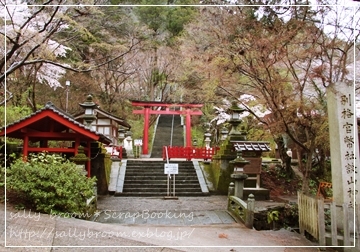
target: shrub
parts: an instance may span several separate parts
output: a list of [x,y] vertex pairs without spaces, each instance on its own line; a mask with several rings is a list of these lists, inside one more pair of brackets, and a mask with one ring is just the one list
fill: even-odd
[[5,192],[4,188],[5,184],[5,169],[4,167],[0,167],[0,202],[3,202],[5,195],[4,191]]
[[29,155],[27,162],[25,162],[21,159],[17,159],[7,170],[7,188],[20,196],[25,195],[27,199],[37,211],[54,214],[61,213],[68,213],[73,215],[84,216],[86,209],[86,200],[90,198],[94,193],[93,188],[96,178],[88,178],[84,175],[84,171],[73,163],[60,156],[55,154],[40,153],[36,155]]

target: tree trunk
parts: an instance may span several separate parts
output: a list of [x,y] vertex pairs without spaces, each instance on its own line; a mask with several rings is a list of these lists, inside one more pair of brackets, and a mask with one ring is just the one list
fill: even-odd
[[292,178],[294,177],[294,173],[291,166],[291,160],[292,158],[287,155],[285,146],[282,137],[279,137],[276,142],[278,146],[278,150],[279,152],[280,158],[282,161],[284,170],[285,170],[287,177],[291,179]]
[[310,172],[312,168],[312,159],[314,151],[315,151],[314,142],[312,139],[310,142],[310,148],[307,150],[306,155],[307,155],[306,160],[304,172],[303,171],[304,177],[302,187],[302,189],[303,193],[308,194],[309,192],[309,180]]

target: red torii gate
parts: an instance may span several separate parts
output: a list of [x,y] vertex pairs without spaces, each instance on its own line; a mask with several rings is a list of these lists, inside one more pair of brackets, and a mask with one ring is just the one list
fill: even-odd
[[[143,101],[138,101],[132,100],[132,106],[137,107],[144,107],[140,110],[133,110],[133,114],[144,114],[144,121],[143,140],[142,153],[146,155],[148,154],[148,136],[149,122],[150,114],[155,114],[176,115],[186,115],[186,147],[192,147],[191,136],[191,115],[200,115],[204,114],[199,110],[204,104],[174,104],[152,101],[153,102]],[[153,110],[152,107],[165,107],[165,110]],[[185,108],[185,110],[170,110],[170,108],[174,108],[176,107]]]

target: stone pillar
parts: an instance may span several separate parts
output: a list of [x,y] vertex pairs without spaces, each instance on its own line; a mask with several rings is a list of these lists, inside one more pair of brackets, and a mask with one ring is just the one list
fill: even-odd
[[232,181],[229,185],[228,192],[228,196],[234,196],[234,192],[235,188],[234,189],[234,184]]
[[242,199],[243,199],[244,184],[244,180],[248,178],[248,175],[243,173],[245,164],[246,165],[249,164],[249,161],[248,161],[243,158],[242,157],[241,153],[241,149],[237,149],[237,158],[232,161],[229,162],[232,163],[233,163],[234,168],[234,172],[235,173],[231,174],[231,178],[235,180],[235,191],[234,195],[239,198]]
[[[331,164],[333,195],[333,200],[338,205],[345,204],[352,208],[355,207],[355,201],[358,205],[360,201],[360,182],[358,178],[359,170],[359,147],[357,127],[357,121],[355,109],[355,97],[353,84],[349,85],[345,83],[337,83],[327,89],[327,99],[329,124]],[[337,213],[338,225],[340,229],[343,225],[342,214],[339,210]],[[360,213],[355,211],[355,219],[360,219]],[[344,251],[356,251],[349,248],[345,248]],[[350,227],[350,230],[354,228],[353,223],[349,223]],[[357,227],[357,232],[359,232],[360,227]]]
[[255,199],[253,194],[250,194],[248,197],[246,217],[245,224],[246,227],[251,228],[253,227],[254,218],[255,204]]
[[329,125],[330,143],[333,195],[333,200],[338,204],[348,203],[353,208],[355,201],[355,196],[358,203],[360,199],[358,191],[359,190],[360,180],[358,183],[355,176],[359,169],[357,164],[359,160],[358,141],[356,115],[354,109],[355,105],[354,92],[353,86],[350,86],[344,83],[336,83],[334,87],[329,87],[327,91]]
[[231,179],[232,177],[235,181],[235,189],[234,196],[239,197],[237,198],[243,199],[243,198],[244,180],[247,179],[248,175],[241,173],[233,173],[235,174],[231,174]]

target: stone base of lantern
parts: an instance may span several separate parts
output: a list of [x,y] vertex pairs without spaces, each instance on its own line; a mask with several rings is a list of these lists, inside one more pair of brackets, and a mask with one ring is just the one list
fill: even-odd
[[270,200],[270,191],[269,189],[261,188],[244,188],[243,191],[243,198],[246,199],[247,199],[250,194],[253,194],[256,201],[265,200]]

